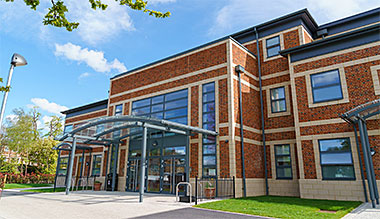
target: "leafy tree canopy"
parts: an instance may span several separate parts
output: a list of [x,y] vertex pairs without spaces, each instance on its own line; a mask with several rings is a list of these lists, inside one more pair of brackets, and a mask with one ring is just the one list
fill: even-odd
[[[43,20],[43,25],[51,25],[57,27],[64,27],[67,31],[71,31],[79,26],[79,22],[71,22],[67,20],[66,15],[68,10],[63,0],[51,0],[51,7],[47,9],[48,11]],[[158,11],[152,10],[147,7],[148,2],[141,0],[114,0],[121,5],[128,7],[133,10],[141,11],[157,18],[165,18],[170,16],[170,12],[165,12],[165,13]],[[92,9],[96,10],[97,9],[106,10],[108,6],[107,4],[103,4],[101,0],[89,0],[89,5]],[[40,0],[24,0],[25,4],[31,8],[31,9],[36,10],[40,3]],[[4,0],[7,2],[12,2],[15,0]]]

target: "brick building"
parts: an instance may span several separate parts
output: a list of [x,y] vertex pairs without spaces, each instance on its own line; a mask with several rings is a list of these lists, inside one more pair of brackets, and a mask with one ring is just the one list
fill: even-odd
[[[97,118],[119,115],[136,115],[163,119],[218,132],[218,137],[203,137],[200,133],[189,137],[169,134],[164,132],[150,132],[148,142],[146,192],[174,193],[173,184],[180,181],[194,182],[195,177],[216,177],[221,178],[236,177],[236,196],[254,196],[267,194],[310,198],[347,200],[364,200],[362,163],[358,162],[362,153],[358,153],[353,127],[339,116],[357,106],[380,98],[380,15],[380,8],[379,8],[319,26],[306,9],[278,18],[192,49],[115,76],[110,79],[110,89],[108,99],[65,111],[65,132],[68,133],[80,125]],[[116,149],[112,147],[94,146],[91,155],[86,151],[78,151],[75,157],[73,175],[98,175],[100,180],[104,180],[109,168],[113,168],[114,158],[108,160],[108,155],[112,150],[118,150],[116,162],[118,177],[118,191],[137,191],[138,185],[136,173],[140,167],[141,141],[138,137],[127,137]],[[368,132],[370,144],[375,153],[372,157],[376,178],[380,183],[380,118],[378,114],[367,121]],[[62,152],[59,173],[65,174],[69,152]],[[83,153],[88,166],[82,165]],[[189,168],[182,168],[185,162],[189,162]],[[170,176],[165,175],[170,168]],[[185,146],[188,139],[189,149]]]

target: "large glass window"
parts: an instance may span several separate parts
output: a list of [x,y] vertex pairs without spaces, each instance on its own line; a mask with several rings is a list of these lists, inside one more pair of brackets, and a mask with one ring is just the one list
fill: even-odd
[[180,123],[187,125],[187,117],[188,111],[187,113],[188,97],[188,89],[182,90],[141,100],[135,101],[132,104],[132,115],[141,116],[153,117],[154,118],[163,119]]
[[93,155],[92,173],[92,176],[100,176],[101,163],[102,159],[102,155]]
[[290,145],[276,145],[274,146],[275,152],[276,172],[277,179],[292,179],[292,171],[291,162],[290,149]]
[[68,157],[60,157],[60,163],[58,171],[58,175],[66,175],[68,163]]
[[323,179],[355,179],[353,164],[352,158],[351,149],[349,138],[341,138],[339,139],[335,139],[319,140],[320,155],[320,159],[322,171],[322,175]]
[[341,99],[343,98],[340,79],[339,72],[338,70],[334,70],[330,71],[311,75],[311,82],[313,98],[314,103],[329,101]]
[[[215,86],[214,82],[207,84],[203,85],[202,90],[202,110],[203,114],[202,119],[203,128],[209,130],[215,131]],[[203,135],[203,162],[202,160],[203,166],[203,177],[216,177],[216,136],[211,136]]]
[[271,57],[278,55],[280,50],[281,50],[280,44],[280,40],[279,36],[277,36],[266,40],[266,44],[267,56],[268,58]]
[[276,88],[270,89],[271,107],[272,113],[285,112],[286,110],[285,90],[285,87],[278,87],[280,88]]

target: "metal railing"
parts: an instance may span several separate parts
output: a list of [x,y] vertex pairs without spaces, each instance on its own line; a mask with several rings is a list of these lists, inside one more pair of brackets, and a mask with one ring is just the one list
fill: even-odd
[[210,199],[219,198],[235,198],[235,177],[231,177],[233,178],[202,178],[200,179],[196,178],[195,185],[195,197],[196,203],[194,204],[197,204],[198,200]]

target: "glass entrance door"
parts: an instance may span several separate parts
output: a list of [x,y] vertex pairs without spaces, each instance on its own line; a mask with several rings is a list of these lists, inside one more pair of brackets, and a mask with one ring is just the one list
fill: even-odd
[[127,182],[127,186],[126,190],[128,191],[132,191],[134,192],[139,191],[140,174],[139,173],[141,167],[141,163],[139,159],[130,159],[128,163],[129,163],[128,167]]
[[[184,156],[179,156],[177,157],[164,157],[162,160],[162,174],[161,183],[162,187],[161,189],[162,193],[170,193],[175,194],[175,190],[176,186],[179,182],[186,182],[185,165],[186,165],[185,158]],[[184,191],[183,186],[180,186],[180,192]]]
[[148,159],[147,182],[147,191],[150,192],[160,192],[160,159],[159,157],[157,158],[150,158]]

